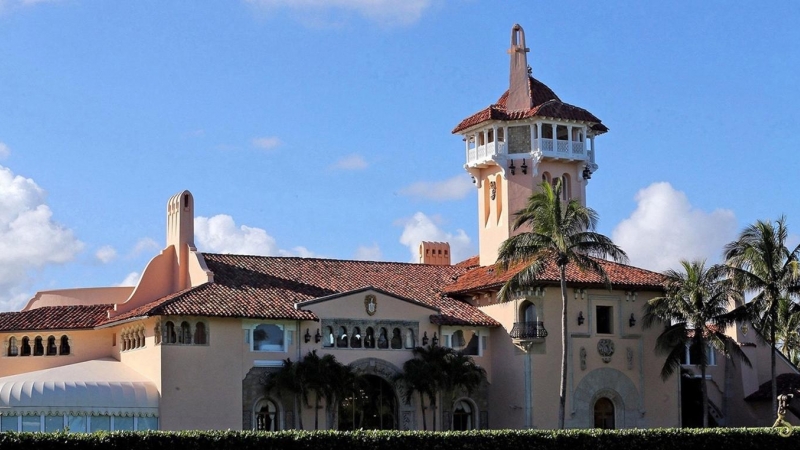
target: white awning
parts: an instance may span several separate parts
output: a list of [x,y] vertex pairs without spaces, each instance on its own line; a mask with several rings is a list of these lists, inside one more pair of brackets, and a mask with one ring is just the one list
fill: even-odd
[[0,415],[104,415],[127,416],[158,416],[159,394],[155,384],[147,378],[122,363],[110,358],[84,362],[0,378]]

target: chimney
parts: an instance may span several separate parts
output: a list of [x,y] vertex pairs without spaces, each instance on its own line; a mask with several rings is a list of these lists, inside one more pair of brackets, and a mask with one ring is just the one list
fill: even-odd
[[194,220],[193,197],[191,193],[185,190],[171,197],[167,204],[167,247],[174,246],[178,261],[176,285],[176,290],[184,289],[190,286],[188,273],[189,252],[195,249],[193,240],[194,236]]
[[446,242],[428,242],[424,241],[420,243],[419,254],[419,260],[420,264],[439,265],[451,265],[450,250],[450,245]]
[[510,55],[510,83],[508,97],[506,103],[506,109],[510,111],[531,109],[532,104],[532,97],[530,89],[530,85],[527,58],[526,54],[530,49],[526,47],[524,31],[519,24],[515,24],[512,28],[511,41],[511,45],[508,51]]

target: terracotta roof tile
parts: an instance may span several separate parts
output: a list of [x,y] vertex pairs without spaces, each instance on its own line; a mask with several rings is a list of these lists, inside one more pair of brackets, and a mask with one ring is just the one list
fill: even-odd
[[109,323],[135,317],[158,315],[188,315],[305,320],[317,320],[316,316],[310,311],[295,310],[295,303],[371,286],[402,297],[416,300],[439,309],[444,320],[454,323],[490,326],[499,326],[497,322],[478,309],[458,299],[442,296],[443,287],[467,269],[460,266],[442,266],[386,262],[373,262],[307,258],[204,254],[207,266],[214,274],[214,282],[206,284],[168,296],[111,319]]
[[489,120],[519,120],[536,116],[587,122],[591,124],[592,129],[600,133],[605,133],[609,129],[602,124],[600,119],[584,109],[561,101],[550,88],[530,76],[530,87],[533,99],[531,109],[523,110],[507,111],[506,106],[508,90],[499,98],[496,104],[491,105],[461,121],[451,133],[458,133],[464,130]]
[[0,331],[29,331],[79,329],[91,328],[101,323],[107,319],[107,310],[111,309],[114,305],[102,304],[95,305],[52,306],[17,312],[0,313]]
[[[523,263],[500,274],[494,266],[475,267],[458,277],[457,281],[446,286],[444,290],[449,295],[500,287],[513,276],[524,268]],[[648,288],[659,290],[663,288],[664,276],[658,273],[626,265],[603,260],[598,260],[608,275],[613,287],[629,287]],[[599,287],[605,286],[600,276],[594,273],[584,272],[573,264],[567,266],[567,282],[586,286],[595,285]],[[554,260],[550,260],[538,279],[544,283],[560,283],[559,272]]]

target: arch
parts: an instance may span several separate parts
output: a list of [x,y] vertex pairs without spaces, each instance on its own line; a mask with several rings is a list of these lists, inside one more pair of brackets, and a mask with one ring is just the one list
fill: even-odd
[[55,336],[52,335],[47,338],[46,353],[47,356],[54,356],[58,354],[58,348],[56,344],[56,340]]
[[535,304],[527,300],[520,303],[518,316],[519,318],[518,322],[538,322],[538,314],[537,309]]
[[572,198],[571,185],[571,180],[569,174],[565,173],[561,176],[562,182],[562,200],[567,201]]
[[568,426],[574,428],[592,428],[594,424],[594,406],[599,399],[605,397],[614,404],[614,423],[616,428],[628,428],[641,427],[645,423],[639,423],[641,398],[637,389],[628,376],[618,370],[611,368],[599,368],[591,371],[581,379],[573,395],[572,406],[573,417],[569,421]]
[[402,347],[402,338],[400,328],[393,328],[392,333],[391,344],[391,348],[394,349],[401,349]]
[[353,348],[361,348],[362,344],[361,339],[362,339],[360,327],[354,327],[353,330],[350,340],[350,347]]
[[397,399],[396,405],[397,415],[397,429],[404,430],[416,430],[416,412],[417,414],[416,396],[413,396],[408,403],[401,401],[405,396],[405,384],[394,382],[395,377],[402,372],[400,368],[391,363],[381,359],[371,358],[363,358],[352,362],[350,366],[356,372],[363,375],[373,375],[382,379],[394,388]]
[[615,429],[615,417],[614,412],[615,408],[613,403],[608,397],[600,397],[595,403],[593,408],[594,416],[594,428],[605,429]]
[[191,344],[191,326],[187,321],[183,321],[180,326],[180,334],[178,337],[178,344]]
[[416,344],[414,333],[413,329],[409,328],[406,329],[405,338],[405,348],[407,349],[411,349],[415,348]]
[[44,348],[43,339],[41,336],[37,336],[34,340],[33,355],[36,356],[43,356],[44,354]]
[[162,342],[168,344],[175,344],[177,341],[177,339],[174,322],[172,321],[166,321],[163,331],[163,338]]
[[381,327],[379,332],[379,336],[377,342],[377,347],[380,349],[387,349],[389,346],[389,342],[387,334],[387,329],[383,327]]
[[375,342],[374,329],[371,327],[367,327],[366,330],[366,335],[364,341],[364,348],[375,348]]
[[13,357],[14,356],[18,356],[19,352],[19,350],[16,338],[12,336],[12,337],[9,338],[7,356]]
[[195,327],[194,339],[193,340],[194,344],[200,345],[204,345],[208,343],[207,340],[207,333],[206,326],[204,322],[198,322]]
[[270,398],[265,397],[261,397],[254,403],[253,410],[253,429],[259,431],[278,431],[284,429],[282,421],[283,415],[281,403]]
[[324,340],[323,338],[323,346],[326,347],[333,347],[335,343],[335,337],[333,329],[331,326],[327,326],[326,329],[326,336]]
[[347,331],[345,327],[344,326],[340,326],[338,332],[338,334],[336,346],[340,348],[347,348],[348,346],[348,340]]
[[62,335],[60,339],[59,352],[60,355],[69,355],[71,351],[71,347],[68,336],[66,335]]
[[475,402],[469,398],[463,397],[453,401],[451,430],[456,431],[467,431],[469,430],[478,429],[478,423],[477,419],[479,411]]
[[30,356],[32,352],[31,351],[31,347],[29,337],[25,336],[24,336],[21,341],[20,355],[23,356]]
[[549,184],[551,183],[551,176],[549,172],[545,171],[542,174],[542,182]]

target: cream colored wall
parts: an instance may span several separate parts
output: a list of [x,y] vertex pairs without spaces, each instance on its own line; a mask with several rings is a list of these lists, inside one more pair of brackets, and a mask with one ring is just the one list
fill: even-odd
[[[680,418],[679,395],[677,376],[663,382],[659,376],[664,359],[655,355],[655,340],[660,331],[656,329],[643,331],[641,327],[641,310],[647,299],[656,294],[638,292],[635,299],[627,299],[624,291],[588,290],[582,300],[571,287],[568,291],[568,330],[570,335],[567,389],[567,426],[579,426],[571,423],[572,413],[588,406],[575,404],[576,392],[584,378],[590,375],[594,369],[611,368],[626,376],[634,386],[641,403],[635,406],[641,416],[636,418],[636,426],[645,427],[678,426]],[[533,428],[556,428],[559,397],[561,345],[561,301],[560,290],[556,285],[547,288],[543,297],[528,297],[538,308],[538,320],[543,321],[549,336],[530,348],[531,361],[532,423]],[[515,322],[520,300],[511,303],[481,307],[483,311],[502,323],[506,335],[493,339],[494,360],[496,379],[492,386],[492,426],[511,427],[525,426],[525,412],[524,381],[512,373],[523,373],[525,366],[525,354],[512,345],[507,334]],[[612,335],[598,335],[595,331],[593,309],[598,303],[614,306],[614,327]],[[614,341],[615,351],[609,363],[604,362],[597,350],[598,341],[605,338]],[[580,368],[580,348],[586,349],[586,371]],[[637,322],[633,329],[627,324],[632,311]],[[577,325],[578,312],[582,312],[586,320],[582,326]],[[629,347],[633,356],[630,368],[627,356]],[[499,329],[494,335],[504,335]]]
[[[3,352],[0,358],[0,377],[56,367],[100,358],[111,357],[113,353],[111,344],[112,339],[110,330],[50,330],[38,332],[0,333],[0,340],[3,344]],[[7,347],[10,336],[16,337],[19,347],[22,336],[28,336],[31,341],[31,347],[36,336],[42,336],[45,345],[47,338],[52,335],[56,337],[57,343],[62,335],[67,335],[70,340],[70,355],[44,356],[24,356],[8,357]]]
[[[111,331],[116,335],[115,340],[116,345],[113,347],[114,357],[131,368],[153,381],[159,391],[162,391],[161,362],[161,346],[156,344],[155,330],[155,326],[159,319],[158,317],[154,317],[112,328]],[[145,338],[145,346],[141,348],[122,351],[120,336],[123,329],[136,325],[140,325],[144,326]]]
[[28,303],[21,311],[25,311],[46,306],[91,305],[104,304],[111,304],[124,301],[134,289],[131,287],[96,287],[94,288],[82,288],[39,291]]
[[[502,177],[500,168],[496,165],[480,170],[480,177],[481,182],[478,191],[478,208],[479,252],[480,264],[484,266],[493,264],[496,260],[498,246],[509,237],[509,208],[507,191],[508,187],[507,181]],[[491,200],[490,191],[490,181],[495,181],[498,185],[496,200]]]
[[161,420],[161,429],[168,430],[193,429],[242,429],[242,381],[244,374],[235,369],[242,366],[242,333],[241,320],[224,318],[207,318],[209,345],[179,345],[161,344],[161,402],[160,406]]

